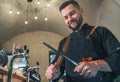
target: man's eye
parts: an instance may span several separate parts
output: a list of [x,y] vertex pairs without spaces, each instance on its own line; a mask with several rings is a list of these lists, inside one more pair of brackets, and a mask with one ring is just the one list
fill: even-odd
[[64,19],[67,19],[67,17],[64,17]]
[[74,11],[70,13],[70,16],[74,15],[76,13]]

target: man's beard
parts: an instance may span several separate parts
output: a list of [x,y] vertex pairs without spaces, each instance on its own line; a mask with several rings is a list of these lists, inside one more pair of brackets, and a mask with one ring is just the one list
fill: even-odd
[[78,25],[74,28],[70,26],[68,27],[73,30],[77,30],[81,27],[83,20],[82,16],[81,15],[78,19],[74,19],[69,22],[76,22],[77,24]]

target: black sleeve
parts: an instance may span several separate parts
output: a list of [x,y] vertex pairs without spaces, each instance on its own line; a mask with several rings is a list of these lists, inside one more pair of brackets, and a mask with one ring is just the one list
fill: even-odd
[[103,47],[106,53],[106,57],[102,59],[106,61],[114,73],[119,74],[120,72],[120,44],[118,40],[116,38],[111,31],[106,28],[102,27],[104,28],[100,28],[101,30],[102,41]]

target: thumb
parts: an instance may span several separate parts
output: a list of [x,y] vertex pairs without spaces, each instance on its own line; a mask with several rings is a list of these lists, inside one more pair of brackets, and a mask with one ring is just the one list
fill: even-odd
[[53,64],[51,64],[50,67],[50,69],[55,69],[55,65]]

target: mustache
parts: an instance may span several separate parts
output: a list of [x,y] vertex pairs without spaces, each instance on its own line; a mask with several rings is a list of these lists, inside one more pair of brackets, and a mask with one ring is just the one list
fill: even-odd
[[71,23],[78,22],[78,20],[74,19],[73,19],[68,22],[69,26]]

